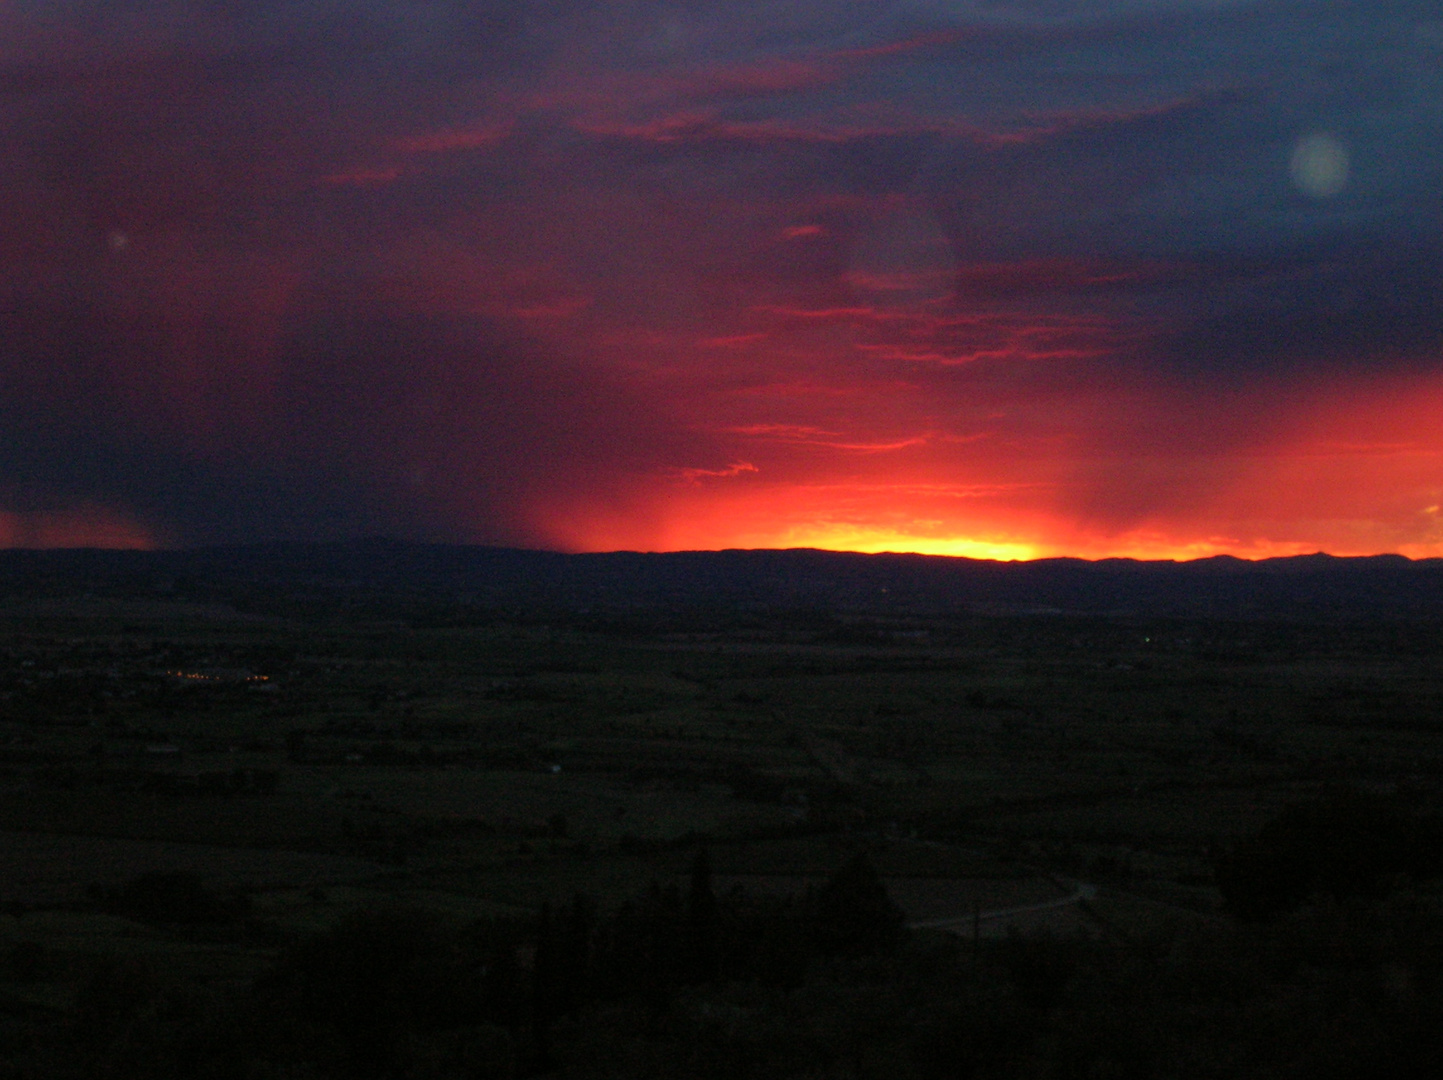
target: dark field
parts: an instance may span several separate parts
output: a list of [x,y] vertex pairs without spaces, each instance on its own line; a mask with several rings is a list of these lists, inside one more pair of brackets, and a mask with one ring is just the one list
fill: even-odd
[[[1435,841],[1443,776],[1443,624],[1421,617],[1355,620],[802,609],[693,614],[682,620],[494,611],[447,627],[367,607],[291,614],[203,598],[12,596],[0,618],[0,1076],[1126,1076],[1357,1075],[1384,1053],[1400,1076],[1433,1052],[1443,951]],[[868,885],[826,885],[848,864],[880,879],[900,915],[868,905]],[[416,974],[451,1003],[421,1007]]]

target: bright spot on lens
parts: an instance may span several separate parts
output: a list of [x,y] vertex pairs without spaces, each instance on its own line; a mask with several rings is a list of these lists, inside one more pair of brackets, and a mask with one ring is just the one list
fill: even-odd
[[1293,181],[1300,190],[1313,198],[1329,198],[1340,194],[1348,183],[1350,167],[1348,152],[1341,142],[1331,135],[1319,133],[1300,138],[1294,146],[1290,161],[1290,170]]

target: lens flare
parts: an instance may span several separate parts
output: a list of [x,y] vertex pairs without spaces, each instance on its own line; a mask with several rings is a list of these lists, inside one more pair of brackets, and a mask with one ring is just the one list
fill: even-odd
[[1303,137],[1295,143],[1290,160],[1290,171],[1295,185],[1306,194],[1314,198],[1325,199],[1337,196],[1347,187],[1350,174],[1350,159],[1346,147],[1331,134],[1317,133]]

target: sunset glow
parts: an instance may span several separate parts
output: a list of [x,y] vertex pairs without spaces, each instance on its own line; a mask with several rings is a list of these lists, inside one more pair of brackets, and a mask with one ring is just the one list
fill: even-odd
[[1443,126],[1438,25],[1401,0],[1356,9],[1175,0],[1052,4],[687,4],[433,5],[226,5],[194,10],[101,2],[75,14],[0,10],[0,114],[0,197],[25,211],[0,217],[0,395],[8,446],[0,466],[0,544],[133,546],[370,535],[577,550],[802,546],[995,558],[1273,556],[1299,553],[1443,555],[1443,205],[1436,199]]
[[139,524],[105,509],[91,507],[66,512],[0,512],[0,547],[55,548],[73,548],[150,549],[159,546],[151,532]]

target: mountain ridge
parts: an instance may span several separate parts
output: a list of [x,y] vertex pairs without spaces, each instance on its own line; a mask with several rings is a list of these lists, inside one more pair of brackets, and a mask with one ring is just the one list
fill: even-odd
[[1254,561],[1223,555],[1187,561],[1057,558],[1013,562],[906,553],[857,553],[805,548],[667,552],[570,553],[494,546],[420,543],[374,537],[348,541],[258,543],[144,551],[93,549],[9,549],[0,551],[0,596],[59,595],[86,592],[108,595],[196,594],[215,599],[268,592],[338,597],[406,596],[465,607],[589,611],[630,611],[701,607],[933,612],[1039,610],[1086,613],[1312,617],[1443,616],[1443,559],[1413,560],[1394,554],[1345,557],[1319,553]]

